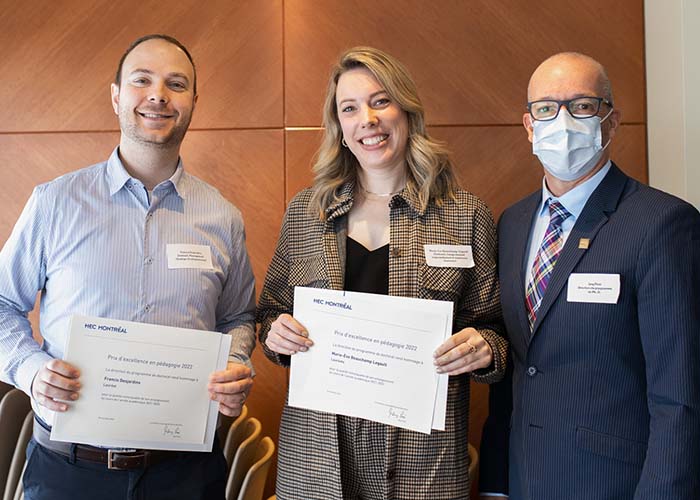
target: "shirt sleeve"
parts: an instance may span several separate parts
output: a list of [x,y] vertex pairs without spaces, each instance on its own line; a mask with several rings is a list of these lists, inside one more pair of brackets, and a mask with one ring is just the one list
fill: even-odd
[[232,237],[231,260],[229,271],[217,308],[217,330],[231,335],[232,339],[229,361],[242,363],[252,369],[251,356],[255,346],[255,282],[245,242],[245,232],[242,217],[236,209],[232,226]]
[[17,387],[31,396],[31,385],[38,370],[51,358],[34,339],[28,313],[34,308],[37,292],[44,288],[46,277],[47,230],[50,226],[44,214],[46,209],[42,205],[43,201],[41,187],[36,187],[26,205],[9,238],[0,252],[0,373],[3,380]]

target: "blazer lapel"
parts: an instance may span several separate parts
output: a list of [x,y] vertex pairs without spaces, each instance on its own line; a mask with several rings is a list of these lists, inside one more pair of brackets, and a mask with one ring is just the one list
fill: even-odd
[[532,334],[534,336],[549,310],[556,300],[567,282],[570,275],[587,249],[579,247],[580,238],[589,238],[589,245],[593,243],[596,235],[600,229],[608,220],[608,215],[616,210],[618,203],[627,181],[628,177],[613,164],[611,169],[601,183],[591,195],[580,216],[576,222],[556,263],[550,280],[541,303],[533,329]]

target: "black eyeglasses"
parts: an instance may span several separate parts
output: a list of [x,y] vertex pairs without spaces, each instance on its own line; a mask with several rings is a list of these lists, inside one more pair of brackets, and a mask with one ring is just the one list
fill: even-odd
[[609,100],[599,97],[580,97],[568,100],[540,100],[527,103],[527,109],[534,120],[543,121],[547,121],[556,119],[562,106],[565,106],[571,116],[577,119],[583,119],[590,118],[597,115],[600,109],[601,103],[604,103],[612,108],[613,104]]

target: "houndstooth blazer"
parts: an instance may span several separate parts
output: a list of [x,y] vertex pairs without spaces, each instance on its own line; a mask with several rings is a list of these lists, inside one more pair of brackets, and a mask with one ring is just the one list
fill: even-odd
[[[479,198],[465,191],[458,191],[456,200],[447,202],[441,207],[430,205],[422,211],[417,198],[405,189],[390,200],[389,295],[453,301],[455,305],[453,332],[470,326],[478,329],[493,351],[495,360],[489,368],[472,373],[471,377],[478,382],[491,383],[500,379],[505,368],[507,343],[500,334],[502,330],[499,290],[497,278],[495,226],[489,210]],[[296,195],[287,208],[277,247],[268,271],[258,306],[257,319],[261,323],[260,340],[267,358],[283,366],[289,366],[289,357],[272,352],[264,344],[272,322],[282,313],[292,313],[294,286],[343,289],[347,214],[352,205],[354,185],[350,183],[343,186],[338,200],[326,210],[327,219],[323,222],[308,211],[312,190],[308,188]],[[387,470],[377,470],[377,474],[386,478],[385,494],[387,500],[452,499],[468,499],[470,487],[468,475],[468,444],[469,374],[450,377],[445,432],[435,431],[428,435],[388,426],[385,447]],[[342,500],[342,492],[336,415],[286,406],[283,413],[280,432],[277,496],[279,500]],[[430,267],[425,263],[424,244],[471,245],[475,266],[471,268]]]

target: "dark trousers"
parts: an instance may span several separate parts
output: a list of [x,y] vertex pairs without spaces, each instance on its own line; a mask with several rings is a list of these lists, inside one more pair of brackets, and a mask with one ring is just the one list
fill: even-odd
[[217,442],[214,443],[214,451],[210,453],[189,452],[142,469],[123,471],[109,470],[105,465],[69,458],[51,451],[39,445],[32,439],[27,446],[27,466],[23,479],[25,500],[209,500],[224,500],[227,475],[226,461]]

